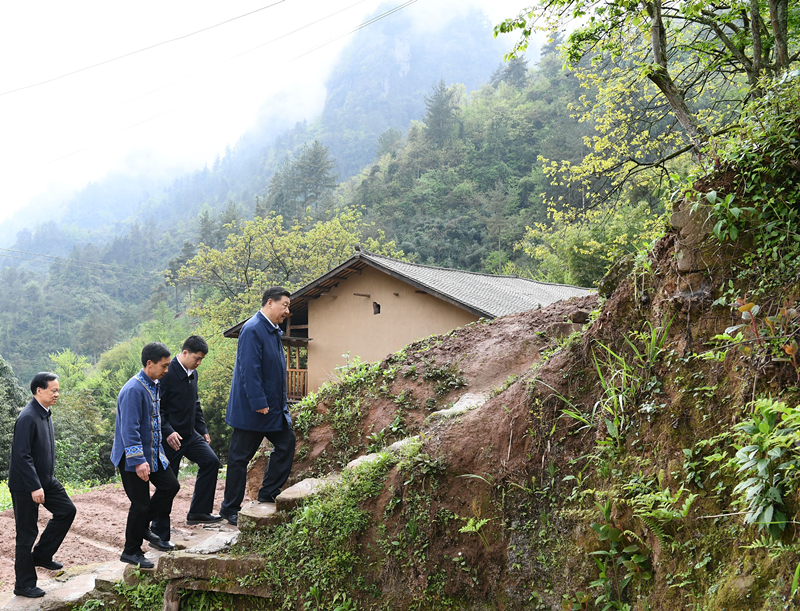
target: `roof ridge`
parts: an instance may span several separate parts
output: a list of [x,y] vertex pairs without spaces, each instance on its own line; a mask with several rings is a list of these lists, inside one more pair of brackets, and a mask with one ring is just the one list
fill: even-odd
[[400,260],[384,255],[372,252],[362,248],[358,254],[383,259],[387,259],[391,261],[417,267],[441,271],[450,271],[492,278],[500,278],[516,280],[522,280],[540,285],[553,286],[557,286],[569,288],[578,288],[586,290],[596,290],[591,287],[581,287],[581,286],[535,280],[517,275],[493,274],[468,270],[438,266],[428,265]]

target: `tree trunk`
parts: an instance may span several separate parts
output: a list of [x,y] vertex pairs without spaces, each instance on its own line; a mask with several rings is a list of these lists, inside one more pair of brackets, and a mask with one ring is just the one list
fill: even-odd
[[675,84],[668,71],[666,50],[667,44],[666,33],[663,23],[661,9],[661,0],[655,0],[647,4],[648,12],[652,18],[651,33],[651,43],[654,62],[657,67],[651,72],[647,76],[659,89],[666,98],[675,116],[686,132],[695,149],[695,153],[699,154],[701,145],[707,140],[707,136],[686,104],[684,95]]
[[752,72],[750,81],[752,94],[758,97],[762,96],[762,92],[758,86],[758,80],[762,75],[764,68],[764,63],[760,23],[760,11],[759,0],[750,0],[750,22],[753,47]]
[[788,68],[789,64],[788,41],[788,0],[769,0],[769,7],[772,32],[775,39],[776,53],[776,67],[777,71]]

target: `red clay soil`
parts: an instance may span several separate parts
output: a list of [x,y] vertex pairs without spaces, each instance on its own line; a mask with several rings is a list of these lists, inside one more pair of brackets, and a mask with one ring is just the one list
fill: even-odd
[[[124,533],[129,503],[121,484],[108,484],[86,493],[75,495],[72,499],[77,509],[76,518],[64,542],[54,559],[64,564],[65,568],[119,559],[124,542]],[[14,575],[15,526],[12,509],[0,513],[0,592],[13,590]],[[173,541],[178,543],[194,530],[201,529],[202,525],[188,526],[185,521],[194,488],[194,477],[181,480],[181,489],[174,500],[172,513]],[[224,488],[224,480],[219,480],[213,509],[218,510],[221,502]],[[51,514],[41,507],[39,513],[39,529],[42,533]],[[51,578],[56,573],[38,568],[39,579]],[[146,542],[143,547],[146,553],[149,548]]]
[[[399,410],[394,398],[404,392],[411,394],[416,405],[420,408],[430,400],[435,400],[435,407],[409,410],[405,415],[408,435],[416,434],[432,409],[442,409],[466,393],[487,394],[503,386],[510,377],[522,375],[540,359],[540,351],[555,346],[555,338],[567,335],[579,325],[572,325],[571,318],[579,311],[587,313],[597,306],[597,294],[553,303],[545,308],[509,315],[484,324],[476,323],[463,327],[443,336],[432,346],[419,347],[426,342],[410,344],[406,349],[407,358],[400,373],[389,387],[390,396],[371,396],[363,402],[368,407],[359,426],[361,440],[389,425]],[[298,438],[298,451],[307,452],[302,460],[296,460],[289,483],[320,474],[315,462],[324,452],[329,458],[337,453],[332,446],[332,432],[329,423],[310,428],[308,438]],[[442,396],[436,394],[433,383],[424,382],[422,375],[407,378],[404,374],[412,363],[421,375],[427,367],[426,363],[455,366],[466,381],[466,386]],[[509,435],[508,411],[500,409],[497,417],[503,422],[490,423],[499,436],[507,450]],[[253,495],[257,489],[267,460],[261,457],[251,472],[247,490]],[[524,401],[521,401],[520,413],[509,414],[516,429],[512,442],[516,444],[525,432]],[[324,414],[329,407],[324,402],[316,409]],[[486,423],[472,431],[479,438]],[[477,447],[458,443],[457,447]],[[476,423],[486,416],[481,415],[476,417]]]

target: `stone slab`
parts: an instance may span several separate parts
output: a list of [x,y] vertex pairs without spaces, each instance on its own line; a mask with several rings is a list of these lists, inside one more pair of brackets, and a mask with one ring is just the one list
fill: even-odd
[[285,514],[278,511],[275,503],[265,503],[253,501],[243,506],[238,515],[238,526],[240,531],[248,531],[265,529],[270,528],[285,521]]
[[284,490],[276,499],[276,507],[278,511],[289,511],[301,504],[305,499],[315,495],[326,485],[341,479],[341,474],[332,474],[324,478],[308,478]]
[[404,448],[410,444],[419,440],[419,436],[412,436],[395,442],[386,448],[386,452],[387,451],[394,454],[400,452]]
[[464,413],[482,406],[487,401],[487,396],[482,394],[468,393],[460,397],[458,401],[450,408],[444,410],[440,410],[432,413],[427,417],[426,422],[432,422],[438,420],[455,417]]
[[346,467],[347,469],[352,470],[363,464],[370,463],[376,461],[379,457],[379,453],[371,453],[371,454],[359,456],[359,457],[349,462]]
[[214,591],[257,596],[266,596],[269,590],[262,586],[242,586],[239,578],[249,578],[254,579],[266,569],[266,559],[256,556],[237,557],[218,554],[191,554],[187,552],[174,552],[161,558],[156,573],[156,578],[160,580],[177,580],[181,588]]
[[231,546],[235,544],[238,539],[238,531],[221,531],[190,548],[186,549],[186,552],[200,554],[213,554],[228,550]]

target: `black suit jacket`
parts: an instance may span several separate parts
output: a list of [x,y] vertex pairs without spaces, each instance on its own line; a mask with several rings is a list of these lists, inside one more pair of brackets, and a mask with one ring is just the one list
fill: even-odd
[[171,361],[167,374],[160,380],[161,390],[161,411],[163,443],[166,447],[166,438],[174,432],[178,432],[182,438],[188,440],[195,429],[201,436],[208,433],[197,392],[197,370],[193,372],[192,377],[188,378],[185,370],[175,357]]
[[55,454],[54,433],[50,412],[40,405],[34,398],[21,411],[15,423],[12,443],[8,483],[9,489],[18,492],[32,492],[41,488],[47,490],[56,481],[54,475]]

